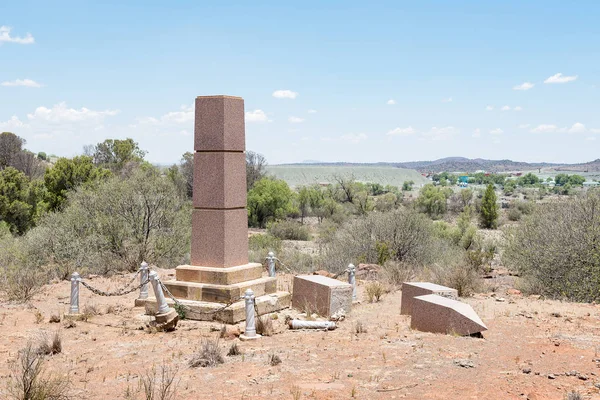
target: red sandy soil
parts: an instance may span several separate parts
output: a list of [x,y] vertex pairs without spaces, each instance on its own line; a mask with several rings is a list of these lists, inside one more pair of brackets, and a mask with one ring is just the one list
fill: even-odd
[[[489,328],[483,339],[426,333],[411,330],[409,317],[400,315],[401,292],[388,293],[379,303],[363,303],[355,306],[350,316],[333,331],[291,331],[284,325],[285,315],[297,316],[299,311],[285,310],[277,314],[275,335],[244,343],[233,335],[218,342],[224,353],[237,342],[244,355],[225,357],[225,363],[214,368],[189,368],[188,362],[204,338],[218,336],[221,325],[217,322],[181,321],[176,331],[169,333],[150,333],[143,328],[150,317],[143,316],[144,310],[133,306],[137,293],[121,297],[99,297],[82,288],[81,308],[94,304],[104,315],[93,316],[88,322],[76,322],[76,327],[66,328],[63,323],[49,323],[50,315],[68,312],[69,281],[46,286],[27,306],[0,302],[0,398],[7,398],[5,387],[11,379],[9,364],[29,340],[35,340],[43,332],[51,334],[59,330],[62,336],[62,353],[47,357],[46,370],[56,374],[69,374],[72,397],[84,399],[123,399],[128,388],[142,398],[140,378],[154,366],[167,365],[177,369],[177,399],[520,399],[564,399],[569,391],[576,390],[586,399],[600,398],[600,354],[600,309],[597,305],[560,302],[505,294],[480,294],[467,299]],[[115,290],[129,280],[130,276],[95,278],[89,283],[106,290]],[[278,355],[283,363],[272,367],[268,361],[270,354]],[[355,334],[357,323],[362,323],[368,332]],[[36,324],[36,309],[44,316],[43,321]],[[160,271],[165,276],[173,271]],[[364,284],[358,289],[361,297]],[[281,279],[289,282],[289,276]]]

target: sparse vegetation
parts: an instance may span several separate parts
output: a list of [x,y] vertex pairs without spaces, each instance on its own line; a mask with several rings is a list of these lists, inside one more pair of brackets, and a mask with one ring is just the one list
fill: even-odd
[[256,320],[256,333],[257,333],[263,336],[272,336],[274,332],[273,324],[272,320],[269,315],[262,315],[264,316],[259,316]]
[[379,302],[381,298],[385,292],[384,286],[379,282],[378,281],[374,281],[367,284],[365,289],[367,297],[368,302],[372,303],[373,302]]
[[175,400],[177,392],[177,388],[179,381],[177,378],[178,369],[176,367],[172,367],[162,364],[158,370],[154,367],[143,375],[142,374],[141,380],[144,392],[144,398],[147,400]]
[[221,350],[219,346],[219,338],[203,338],[201,345],[200,350],[193,355],[189,363],[190,367],[196,368],[197,367],[214,367],[225,362]]

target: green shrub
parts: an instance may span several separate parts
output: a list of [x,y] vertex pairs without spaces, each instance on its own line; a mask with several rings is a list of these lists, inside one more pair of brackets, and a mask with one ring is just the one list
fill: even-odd
[[515,208],[511,207],[508,211],[507,216],[510,221],[519,221],[521,218],[523,214],[522,213],[518,208]]
[[280,255],[282,248],[282,243],[280,239],[270,234],[254,234],[249,237],[249,258],[250,262],[254,262],[263,263],[265,259],[269,252],[274,252],[278,256]]
[[291,220],[282,221],[274,222],[269,225],[268,232],[272,235],[280,239],[285,240],[293,240],[306,241],[310,240],[310,235],[308,227],[306,226]]

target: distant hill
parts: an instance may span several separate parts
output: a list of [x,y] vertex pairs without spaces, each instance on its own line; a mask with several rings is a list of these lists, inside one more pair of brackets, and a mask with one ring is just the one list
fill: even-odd
[[531,163],[514,161],[506,159],[502,160],[472,159],[461,157],[449,157],[431,161],[422,161],[387,163],[348,163],[344,162],[322,163],[285,164],[291,166],[295,165],[332,166],[363,166],[394,167],[406,169],[412,169],[421,173],[460,172],[471,173],[477,171],[482,171],[500,173],[514,171],[521,171],[538,170],[543,169],[547,171],[600,172],[600,159],[585,163],[576,164],[540,163]]

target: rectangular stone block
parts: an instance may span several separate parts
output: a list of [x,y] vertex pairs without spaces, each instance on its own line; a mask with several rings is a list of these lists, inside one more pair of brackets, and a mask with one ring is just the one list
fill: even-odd
[[216,208],[220,209],[229,208],[239,208],[246,207],[246,166],[245,153],[239,152],[234,153],[230,152],[196,152],[194,155],[194,178],[193,205],[197,208]]
[[244,101],[241,97],[225,96],[198,96],[195,102],[195,134],[194,149],[197,151],[238,151],[243,152],[245,149],[245,130],[244,107]]
[[260,296],[276,292],[277,288],[277,280],[274,276],[261,278],[228,285],[219,285],[204,283],[177,281],[169,281],[163,282],[175,298],[196,301],[226,303],[239,300],[247,289],[252,289],[256,296]]
[[433,294],[418,296],[413,299],[411,319],[411,328],[426,332],[452,334],[467,336],[487,330],[486,326],[475,312],[470,305],[459,301]]
[[263,268],[262,264],[256,263],[250,263],[245,265],[232,267],[220,268],[184,265],[176,267],[176,281],[204,283],[223,285],[227,285],[262,278]]
[[406,315],[412,315],[413,297],[425,295],[434,294],[456,300],[458,299],[458,294],[456,289],[451,288],[427,282],[404,282],[402,287],[401,310],[401,314]]
[[338,280],[318,275],[294,276],[293,286],[292,303],[293,307],[303,311],[308,308],[313,312],[317,312],[320,316],[329,317],[341,309],[346,313],[351,312],[352,298],[352,286],[348,283],[342,282]]
[[247,211],[243,209],[220,210],[193,209],[192,221],[191,265],[221,268],[243,265],[248,263],[248,252]]

